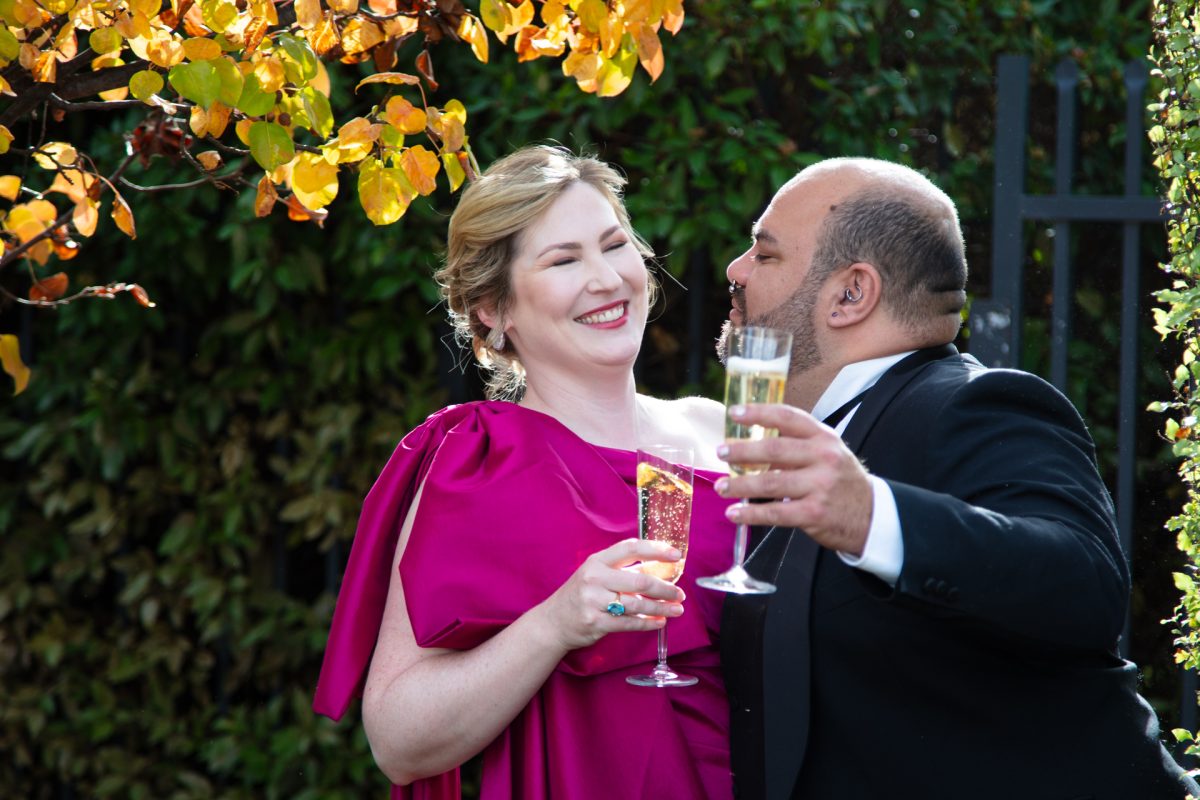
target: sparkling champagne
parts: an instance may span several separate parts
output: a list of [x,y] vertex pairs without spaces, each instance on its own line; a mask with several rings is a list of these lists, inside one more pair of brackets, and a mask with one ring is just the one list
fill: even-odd
[[[784,357],[771,360],[752,359],[732,356],[726,362],[725,404],[727,411],[725,421],[725,435],[727,440],[758,440],[779,435],[777,430],[759,425],[746,425],[735,422],[728,414],[728,409],[733,405],[760,404],[777,404],[783,401],[787,375],[788,359]],[[738,464],[730,463],[730,471],[734,474],[754,474],[766,471],[768,464]]]
[[685,566],[693,489],[690,484],[656,464],[642,462],[637,465],[637,482],[639,506],[639,538],[644,540],[665,541],[680,551],[683,555],[678,562],[648,561],[641,564],[640,569],[644,572],[674,584],[681,575]]

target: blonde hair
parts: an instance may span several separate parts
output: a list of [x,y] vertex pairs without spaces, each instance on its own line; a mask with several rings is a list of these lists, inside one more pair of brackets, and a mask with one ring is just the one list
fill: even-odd
[[[435,273],[457,340],[474,352],[477,362],[488,372],[487,397],[518,400],[524,389],[524,371],[511,342],[498,345],[496,336],[478,316],[483,308],[502,321],[511,303],[511,264],[520,247],[520,237],[573,183],[584,182],[599,191],[612,207],[620,224],[644,259],[653,259],[653,250],[634,232],[621,196],[627,180],[608,164],[592,157],[575,155],[561,146],[538,145],[522,148],[492,164],[487,170],[464,191],[449,224],[445,265]],[[651,303],[656,298],[657,286],[651,277],[648,282]]]

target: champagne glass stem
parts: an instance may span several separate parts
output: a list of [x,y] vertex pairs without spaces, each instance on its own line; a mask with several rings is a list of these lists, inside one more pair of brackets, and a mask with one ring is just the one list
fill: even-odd
[[662,670],[667,670],[667,654],[666,631],[666,623],[658,631],[658,642],[657,646],[658,668]]
[[743,566],[745,559],[748,540],[748,525],[744,523],[739,523],[736,527],[735,543],[734,548],[734,564],[737,568]]

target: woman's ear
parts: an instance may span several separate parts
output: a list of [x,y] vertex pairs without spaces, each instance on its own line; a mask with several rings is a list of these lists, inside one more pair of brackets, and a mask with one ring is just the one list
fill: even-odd
[[834,290],[828,320],[830,327],[841,328],[856,324],[868,318],[881,301],[882,281],[877,269],[869,262],[856,262],[840,272],[831,283]]
[[486,326],[490,329],[494,329],[499,318],[494,308],[490,307],[480,307],[475,312],[478,319]]

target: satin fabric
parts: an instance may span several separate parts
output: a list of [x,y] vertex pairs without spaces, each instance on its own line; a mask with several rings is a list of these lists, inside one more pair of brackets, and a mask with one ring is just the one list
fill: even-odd
[[[366,499],[335,611],[313,710],[338,720],[361,690],[382,617],[398,533],[417,487],[425,486],[400,570],[414,635],[422,647],[471,649],[557,590],[589,555],[637,533],[634,453],[589,445],[551,417],[509,403],[490,401],[450,407],[437,413],[403,439]],[[717,633],[723,595],[695,587],[694,577],[720,572],[730,563],[733,529],[722,513],[729,502],[715,495],[711,484],[721,474],[696,470],[688,561],[680,585],[687,595],[684,615],[669,622],[668,639],[670,665],[701,679],[696,687],[662,689],[635,687],[624,682],[628,674],[649,672],[656,658],[656,636],[652,632],[610,635],[565,657],[524,710],[484,751],[481,798],[547,798],[729,797],[728,710],[718,662]],[[392,790],[393,798],[444,800],[460,796],[456,770]]]

